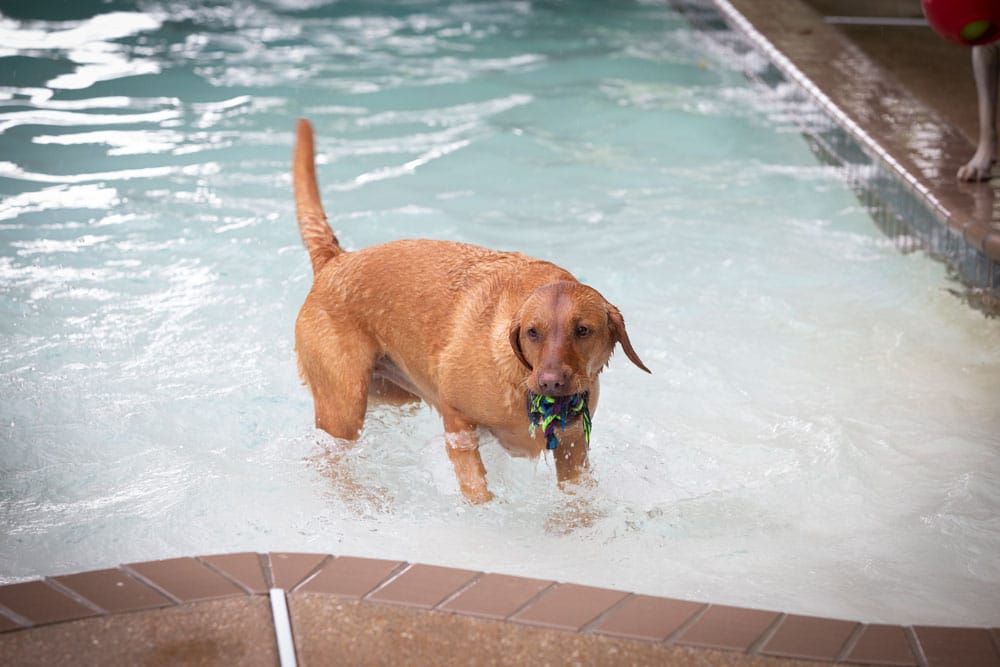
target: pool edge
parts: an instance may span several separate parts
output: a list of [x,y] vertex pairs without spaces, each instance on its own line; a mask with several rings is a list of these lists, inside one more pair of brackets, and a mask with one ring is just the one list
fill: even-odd
[[[917,215],[912,204],[889,205],[887,211],[873,213],[876,224],[891,236],[906,232],[919,240],[929,253],[946,264],[968,287],[985,292],[981,308],[988,313],[1000,313],[1000,180],[996,175],[989,181],[976,183],[959,182],[955,174],[976,149],[959,130],[942,121],[939,113],[922,101],[810,6],[799,0],[783,0],[779,12],[774,3],[755,0],[704,0],[716,8],[729,26],[747,38],[785,78],[801,89],[822,109],[897,186],[915,199],[923,209]],[[853,188],[864,187],[865,176],[849,176]],[[885,185],[887,179],[877,179],[867,187],[872,192]],[[975,106],[975,98],[965,103]],[[927,217],[918,221],[910,217]],[[971,77],[971,64],[966,74]]]
[[[584,664],[598,664],[618,656],[634,664],[793,664],[976,665],[1000,665],[1000,628],[873,624],[659,597],[575,584],[408,562],[317,553],[253,553],[245,552],[125,564],[115,567],[0,586],[0,653],[11,665],[32,664],[44,646],[70,652],[77,664],[133,659],[140,648],[149,655],[197,653],[201,658],[223,659],[218,639],[191,642],[191,633],[224,636],[229,644],[245,641],[259,647],[271,665],[278,655],[272,620],[263,610],[273,588],[286,591],[297,654],[317,656],[343,650],[356,657],[372,650],[372,663],[411,647],[415,656],[481,637],[464,651],[486,664],[512,662],[511,655],[534,644],[557,656],[570,645]],[[370,637],[340,635],[347,627],[368,628]],[[168,630],[171,626],[183,626],[184,648]],[[201,619],[194,631],[184,625],[191,618]]]

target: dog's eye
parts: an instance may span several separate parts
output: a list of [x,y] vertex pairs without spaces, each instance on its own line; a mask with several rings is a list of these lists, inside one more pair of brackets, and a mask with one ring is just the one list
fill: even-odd
[[578,338],[582,338],[587,336],[592,332],[589,328],[583,325],[580,325],[576,327],[575,333]]
[[539,338],[539,333],[534,327],[527,329],[526,334],[529,340],[533,341],[537,341]]

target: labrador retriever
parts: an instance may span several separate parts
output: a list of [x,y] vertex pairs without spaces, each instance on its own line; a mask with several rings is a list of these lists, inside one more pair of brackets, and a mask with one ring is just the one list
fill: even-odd
[[553,264],[513,252],[501,252],[461,243],[430,240],[399,240],[351,252],[343,250],[327,222],[316,182],[312,125],[300,119],[293,159],[293,176],[298,226],[312,264],[315,279],[296,320],[295,343],[300,374],[313,395],[316,426],[334,437],[351,441],[359,437],[370,398],[400,404],[422,400],[442,415],[446,447],[464,497],[473,504],[491,500],[479,448],[479,429],[491,432],[511,454],[535,457],[552,449],[559,485],[582,481],[589,471],[588,454],[591,417],[599,399],[599,376],[618,343],[635,366],[649,372],[632,347],[621,312],[594,289],[577,281],[569,272]]

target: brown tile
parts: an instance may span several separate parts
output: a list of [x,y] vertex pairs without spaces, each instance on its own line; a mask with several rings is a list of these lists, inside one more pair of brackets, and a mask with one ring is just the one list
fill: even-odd
[[220,598],[229,596],[246,595],[245,591],[224,577],[193,558],[186,557],[149,562],[129,564],[125,566],[178,600],[184,602]]
[[325,554],[299,553],[270,553],[268,557],[272,586],[286,590],[292,590],[303,581],[330,556]]
[[317,574],[297,588],[295,592],[311,592],[326,593],[349,598],[360,598],[372,591],[405,564],[401,561],[348,557],[339,557],[326,562]]
[[83,573],[53,577],[55,581],[101,608],[111,613],[148,609],[172,605],[173,601],[119,569],[105,569]]
[[368,596],[370,600],[402,604],[424,608],[433,608],[474,579],[479,573],[474,571],[418,564],[410,567],[397,577]]
[[514,613],[541,592],[554,583],[549,581],[497,574],[485,574],[457,596],[443,605],[440,609],[479,616],[503,619]]
[[746,651],[758,640],[779,617],[779,613],[718,605],[713,605],[693,624],[680,635],[676,642],[683,644],[730,650]]
[[1000,667],[1000,656],[990,636],[990,632],[986,629],[919,626],[914,626],[914,630],[929,667]]
[[268,593],[269,585],[262,564],[260,555],[256,553],[237,553],[222,555],[204,556],[199,559],[238,583],[251,592],[257,594]]
[[777,629],[762,648],[762,653],[775,656],[834,661],[839,656],[847,641],[858,627],[857,623],[845,621],[797,615],[787,615],[781,622]]
[[673,634],[684,624],[705,608],[704,604],[687,601],[641,595],[634,595],[607,615],[593,630],[600,633],[657,641],[664,640]]
[[21,623],[9,618],[0,611],[0,633],[21,629],[25,627]]
[[898,626],[882,625],[871,625],[864,628],[858,640],[845,658],[847,662],[881,665],[906,666],[914,666],[918,664],[914,656],[904,628]]
[[78,619],[96,615],[99,613],[80,603],[43,581],[37,580],[0,587],[0,604],[34,624],[38,625]]
[[560,584],[550,590],[524,610],[514,615],[511,620],[541,626],[573,630],[579,630],[626,597],[627,593],[572,584]]

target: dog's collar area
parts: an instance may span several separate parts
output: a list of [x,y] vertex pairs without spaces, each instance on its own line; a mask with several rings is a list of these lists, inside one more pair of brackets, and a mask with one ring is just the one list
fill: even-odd
[[565,430],[566,426],[569,421],[578,417],[582,419],[585,441],[589,444],[591,428],[591,420],[587,402],[588,392],[566,396],[553,397],[528,392],[527,407],[530,424],[529,430],[533,435],[537,427],[542,427],[545,436],[547,449],[552,450],[556,449],[558,445],[556,429]]

